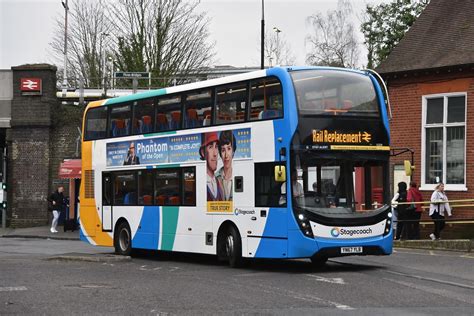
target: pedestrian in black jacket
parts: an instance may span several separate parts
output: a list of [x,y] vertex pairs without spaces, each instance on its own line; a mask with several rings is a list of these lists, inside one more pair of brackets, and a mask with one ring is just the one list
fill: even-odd
[[50,203],[50,207],[49,207],[52,212],[53,216],[52,224],[50,229],[51,233],[57,233],[57,226],[60,213],[61,212],[63,208],[64,199],[63,190],[64,192],[64,188],[63,186],[59,186],[56,191],[55,191],[49,196],[48,200]]

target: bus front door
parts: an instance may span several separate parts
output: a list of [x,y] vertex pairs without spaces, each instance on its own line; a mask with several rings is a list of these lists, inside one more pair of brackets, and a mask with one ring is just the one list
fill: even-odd
[[113,208],[112,203],[113,184],[112,177],[110,173],[103,173],[103,179],[102,186],[103,190],[102,199],[102,231],[112,231],[112,226]]

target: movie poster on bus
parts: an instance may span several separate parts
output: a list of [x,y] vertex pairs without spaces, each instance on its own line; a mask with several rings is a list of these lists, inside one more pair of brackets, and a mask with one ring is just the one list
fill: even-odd
[[201,143],[201,134],[194,134],[192,135],[176,136],[170,137],[168,142],[169,146],[169,161],[173,163],[185,162],[190,161],[200,161],[199,150]]
[[168,162],[168,139],[153,138],[155,139],[148,139],[133,141],[126,141],[107,144],[107,167],[117,166],[164,163]]
[[251,134],[249,127],[248,129],[229,130],[214,132],[203,133],[201,139],[201,145],[199,151],[200,159],[206,161],[207,203],[207,213],[233,213],[233,175],[233,164],[234,158],[247,158],[251,157],[251,148],[250,144]]

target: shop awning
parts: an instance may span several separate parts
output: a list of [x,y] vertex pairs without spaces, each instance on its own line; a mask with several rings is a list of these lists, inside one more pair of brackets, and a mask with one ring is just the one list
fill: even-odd
[[60,164],[59,173],[59,177],[64,179],[68,179],[81,178],[81,160],[79,159],[68,159],[70,160],[65,160]]

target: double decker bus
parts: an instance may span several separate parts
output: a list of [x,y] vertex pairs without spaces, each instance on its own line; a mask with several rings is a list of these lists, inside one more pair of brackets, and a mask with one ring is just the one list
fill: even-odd
[[142,249],[211,254],[229,262],[231,266],[238,266],[244,258],[310,258],[314,264],[324,264],[328,258],[351,255],[389,255],[392,251],[392,230],[389,188],[389,131],[387,107],[380,81],[374,72],[320,67],[274,68],[105,100],[92,102],[86,108],[83,121],[80,238],[94,245],[113,246],[118,254],[129,255],[133,249]]

